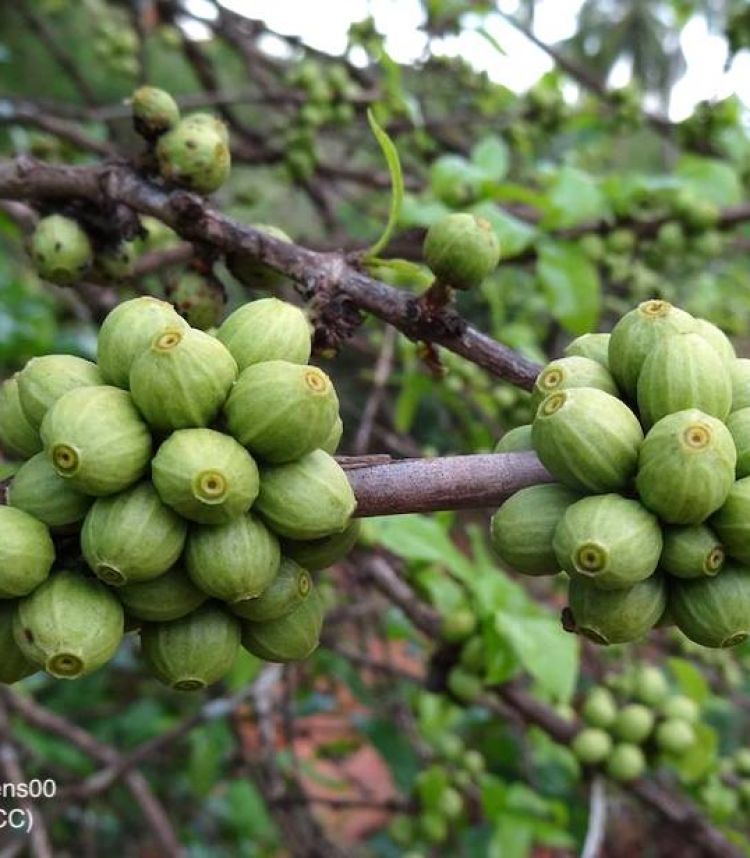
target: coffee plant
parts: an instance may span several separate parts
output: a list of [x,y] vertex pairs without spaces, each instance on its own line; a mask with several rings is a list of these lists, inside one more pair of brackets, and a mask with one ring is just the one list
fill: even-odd
[[[0,850],[3,855],[330,856],[738,856],[750,854],[750,289],[750,138],[740,70],[750,48],[750,19],[744,2],[583,3],[571,38],[547,45],[534,27],[547,8],[455,0],[421,0],[419,27],[392,11],[399,35],[412,39],[414,60],[392,56],[393,27],[378,16],[343,21],[318,8],[321,27],[341,35],[334,54],[297,32],[298,4],[278,4],[289,25],[277,27],[234,4],[149,0],[23,0],[0,10]],[[684,35],[703,27],[727,50],[717,96],[671,112],[696,64]],[[505,52],[521,41],[552,67],[520,93]]]

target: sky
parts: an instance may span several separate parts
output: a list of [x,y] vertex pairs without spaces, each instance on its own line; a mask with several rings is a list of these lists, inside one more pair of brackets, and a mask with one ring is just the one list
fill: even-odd
[[[339,54],[346,48],[346,34],[350,24],[372,14],[378,28],[386,37],[386,51],[399,62],[413,61],[421,55],[426,39],[419,27],[423,16],[418,0],[263,0],[223,0],[225,6],[252,17],[264,20],[269,27],[281,33],[299,35],[312,46],[332,54]],[[705,21],[694,18],[684,29],[680,40],[689,67],[674,89],[669,109],[669,117],[677,122],[691,114],[694,105],[701,100],[725,97],[734,92],[750,107],[750,51],[740,54],[726,73],[724,67],[727,55],[726,43],[721,37],[709,34]],[[498,15],[485,18],[486,29],[498,40],[506,55],[501,55],[479,34],[467,30],[459,36],[439,40],[439,52],[449,55],[461,55],[496,81],[518,92],[523,92],[552,67],[552,60]],[[577,14],[584,0],[539,0],[535,21],[535,34],[546,43],[557,42],[574,34]],[[621,85],[627,81],[627,68],[615,69],[613,84]],[[210,14],[211,7],[200,0],[190,0],[196,12]],[[516,0],[500,0],[499,7],[505,12],[514,12]]]

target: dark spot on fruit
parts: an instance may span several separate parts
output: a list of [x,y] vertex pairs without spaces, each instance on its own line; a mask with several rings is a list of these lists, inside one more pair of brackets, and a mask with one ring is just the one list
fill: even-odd
[[197,146],[196,142],[192,140],[188,140],[185,144],[186,148],[190,149],[194,149],[198,147]]
[[55,250],[59,252],[62,248],[62,245],[59,241],[55,243],[54,248]]
[[33,643],[34,641],[34,636],[31,630],[25,627],[24,631],[24,635],[26,639],[29,643]]

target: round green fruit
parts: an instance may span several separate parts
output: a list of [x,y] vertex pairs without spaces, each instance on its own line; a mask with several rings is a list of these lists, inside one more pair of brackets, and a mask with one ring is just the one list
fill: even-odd
[[146,472],[151,454],[151,437],[127,392],[115,387],[101,386],[74,389],[60,398],[47,414],[40,430],[45,452],[59,476],[67,479],[74,488],[86,494],[104,496],[122,491],[137,482]]
[[660,562],[661,568],[666,572],[679,578],[699,578],[705,576],[713,577],[720,572],[724,564],[725,552],[716,534],[704,524],[664,528],[664,546]]
[[689,409],[665,416],[652,427],[641,446],[636,484],[642,503],[665,522],[671,524],[699,524],[723,505],[734,482],[736,459],[736,452],[730,432],[721,421],[696,409]]
[[319,448],[329,435],[338,415],[339,403],[334,387],[327,375],[317,367],[276,360],[251,365],[241,373],[228,398],[224,411],[229,429],[233,436],[252,453],[270,463],[279,464],[294,461]]
[[633,412],[620,400],[603,391],[592,388],[575,388],[550,394],[540,405],[533,422],[532,435],[535,449],[542,463],[557,480],[575,490],[592,493],[603,493],[617,491],[628,486],[637,469],[639,451],[643,438],[641,426]]
[[105,383],[128,389],[130,371],[133,362],[138,355],[149,347],[155,336],[165,329],[182,328],[187,329],[187,325],[167,302],[148,296],[144,296],[123,302],[113,309],[106,317],[99,332],[97,344],[97,362]]
[[58,475],[44,452],[35,455],[21,466],[15,475],[8,491],[8,502],[10,506],[23,510],[51,528],[61,528],[83,521],[93,501],[92,498],[76,490],[69,482]]
[[679,718],[669,718],[658,725],[655,732],[655,740],[658,747],[662,750],[675,755],[683,755],[692,748],[696,741],[696,734],[691,724]]
[[732,412],[745,408],[750,407],[750,359],[742,358],[738,358],[729,365],[730,376],[732,383]]
[[37,672],[39,668],[38,665],[26,658],[16,642],[13,632],[13,623],[16,610],[17,602],[13,600],[0,600],[0,655],[0,683],[9,685]]
[[185,554],[186,568],[194,584],[208,594],[223,601],[232,603],[255,599],[270,585],[279,571],[280,551],[278,540],[255,515],[246,514],[220,525],[192,527],[188,537]]
[[472,214],[454,213],[442,217],[429,228],[423,246],[424,260],[438,281],[457,289],[466,290],[476,287],[497,267],[500,257],[500,245],[491,224],[487,221]]
[[464,753],[462,762],[464,770],[470,775],[474,777],[478,777],[486,771],[486,763],[483,755],[478,750],[470,749]]
[[439,812],[435,811],[422,812],[419,821],[419,828],[423,837],[431,844],[439,844],[444,842],[449,836],[448,823]]
[[121,493],[97,500],[86,517],[81,536],[81,545],[86,562],[95,574],[107,584],[118,587],[155,578],[163,574],[176,563],[184,547],[187,531],[187,523],[162,502],[153,486],[147,482],[143,482]]
[[0,386],[0,448],[10,456],[26,459],[41,451],[42,443],[37,430],[28,419],[23,410],[20,399],[17,374],[2,382]]
[[741,775],[750,775],[750,748],[740,748],[735,752],[734,759],[734,763],[737,770]]
[[33,427],[38,429],[50,408],[65,394],[75,389],[103,385],[104,380],[97,365],[82,358],[70,355],[47,355],[32,358],[18,375],[18,388],[21,405],[28,421]]
[[321,450],[316,450],[295,462],[263,468],[261,472],[261,487],[255,508],[275,532],[286,538],[294,540],[312,540],[342,532],[348,527],[356,506],[356,499],[345,472],[331,456]]
[[[264,263],[257,257],[244,254],[229,254],[226,260],[228,269],[237,280],[247,287],[262,290],[271,290],[281,285],[285,281],[285,276]],[[264,224],[252,224],[251,226],[258,231],[278,241],[291,244],[292,240],[288,234],[278,227]],[[301,362],[307,363],[307,359]],[[284,359],[291,360],[286,357]]]
[[571,749],[578,760],[585,765],[595,765],[603,762],[609,755],[612,749],[612,740],[609,734],[605,730],[592,727],[582,729],[575,737],[571,744]]
[[446,641],[456,643],[463,641],[470,637],[477,629],[477,619],[475,613],[468,608],[457,608],[443,615],[441,619],[440,634],[441,638]]
[[669,608],[676,625],[690,640],[703,646],[714,648],[725,648],[734,646],[744,641],[750,634],[750,569],[734,564],[727,564],[720,574],[714,578],[706,578],[694,580],[673,580],[669,593]]
[[584,720],[589,726],[604,729],[609,728],[614,722],[617,715],[617,706],[614,696],[607,688],[600,686],[592,689],[587,696],[581,710],[581,714]]
[[175,100],[167,91],[151,86],[142,86],[133,93],[131,103],[134,126],[137,132],[147,139],[152,140],[176,126],[180,119],[180,110]]
[[258,597],[237,602],[230,606],[232,611],[242,619],[260,623],[281,618],[294,610],[308,598],[313,588],[312,580],[308,571],[292,560],[282,556],[277,574],[271,582]]
[[237,365],[223,344],[205,332],[181,327],[164,328],[154,338],[149,347],[138,355],[133,362],[130,374],[130,387],[134,402],[145,419],[154,429],[164,432],[182,428],[205,427],[215,419],[226,400],[237,376]]
[[505,501],[492,518],[491,525],[491,542],[496,553],[508,566],[525,575],[541,575],[558,574],[559,568],[553,545],[555,530],[569,507],[580,499],[579,495],[566,487],[556,484],[542,484],[522,489]]
[[340,415],[337,415],[336,419],[327,437],[320,445],[320,449],[332,456],[336,453],[340,445],[343,436],[344,426]]
[[219,118],[209,113],[203,112],[197,112],[187,115],[182,121],[186,128],[196,128],[207,127],[219,136],[222,140],[224,144],[228,146],[230,141],[228,129],[226,123]]
[[236,361],[241,372],[251,365],[269,361],[283,360],[295,364],[307,364],[311,355],[312,343],[311,326],[304,312],[290,303],[273,298],[265,298],[244,304],[227,318],[218,330],[217,337],[228,349]]
[[361,524],[359,520],[352,520],[342,532],[315,540],[306,541],[284,540],[282,544],[282,553],[312,572],[319,571],[333,565],[346,556],[357,543],[361,530]]
[[750,565],[750,477],[745,477],[736,481],[731,487],[725,501],[719,510],[711,517],[710,524],[721,543],[726,554],[744,564]]
[[700,318],[695,318],[695,332],[705,339],[714,349],[723,361],[729,366],[733,364],[737,358],[734,347],[725,333],[719,328],[707,320]]
[[564,354],[568,357],[577,356],[587,358],[596,362],[608,369],[608,357],[610,334],[606,333],[589,333],[580,336],[573,340],[564,350]]
[[216,128],[207,123],[181,120],[176,126],[159,138],[156,149],[160,173],[166,181],[189,189],[202,194],[210,194],[222,186],[229,177],[231,164],[230,152],[227,144]]
[[259,474],[255,462],[245,449],[231,437],[211,429],[196,428],[177,430],[162,444],[152,462],[152,481],[162,501],[188,520],[202,524],[220,524],[236,518],[249,510],[259,493]]
[[0,599],[8,599],[28,594],[47,579],[55,557],[55,549],[48,529],[42,522],[20,509],[0,505]]
[[697,724],[700,717],[700,708],[696,702],[690,698],[684,695],[670,695],[663,702],[660,708],[661,715],[665,718],[670,719],[679,719],[687,722],[691,724]]
[[531,402],[532,408],[536,409],[544,397],[557,391],[581,387],[598,389],[617,397],[618,391],[614,381],[607,369],[599,363],[589,358],[576,356],[570,356],[553,361],[546,366],[538,376],[533,389]]
[[240,624],[238,619],[232,616],[215,604],[210,603],[200,607],[184,617],[172,621],[146,624],[141,631],[141,652],[148,666],[159,681],[176,691],[194,691],[201,690],[223,678],[230,670],[239,651],[240,639]]
[[721,420],[726,418],[731,408],[732,392],[730,374],[726,363],[709,343],[697,333],[671,334],[655,344],[645,359],[637,383],[637,394],[640,416],[644,427],[649,427],[665,416],[688,409],[698,409]]
[[97,252],[94,262],[95,273],[105,281],[110,282],[118,282],[132,277],[135,272],[136,250],[135,243],[128,241],[122,241],[114,245],[102,249]]
[[441,793],[437,804],[438,809],[443,815],[443,817],[449,820],[456,820],[461,816],[464,806],[464,802],[460,792],[452,787],[446,787]]
[[318,646],[324,617],[323,603],[317,591],[313,589],[309,596],[292,611],[282,617],[264,622],[244,622],[242,626],[242,646],[252,654],[267,661],[283,663],[302,660],[312,654]]
[[459,207],[470,204],[479,198],[481,191],[482,175],[475,165],[460,155],[448,154],[438,157],[432,164],[430,170],[430,183],[431,189],[436,198],[451,207]]
[[615,780],[623,782],[630,782],[642,776],[646,770],[646,760],[642,751],[638,746],[627,743],[618,743],[613,749],[607,761],[606,770],[608,776]]
[[586,497],[569,506],[560,520],[554,532],[553,547],[559,565],[572,576],[582,576],[601,589],[611,590],[629,587],[653,574],[659,562],[663,542],[658,520],[636,500],[627,499],[615,493]]
[[602,590],[587,580],[577,576],[571,580],[569,588],[569,607],[577,631],[594,642],[603,645],[631,642],[642,637],[660,620],[666,606],[666,590],[661,576],[653,575],[628,589],[616,590]]
[[158,577],[145,581],[125,585],[118,589],[117,594],[129,616],[138,620],[152,622],[165,622],[179,619],[194,611],[206,601],[208,596],[194,585],[181,567],[175,566]]
[[654,728],[655,719],[653,711],[646,706],[636,703],[632,703],[622,708],[618,714],[613,725],[613,732],[623,741],[634,744],[640,744],[646,740]]
[[481,674],[484,668],[485,656],[485,647],[484,642],[480,633],[476,633],[463,643],[459,658],[459,663],[466,671],[476,674]]
[[415,833],[414,826],[410,817],[403,815],[397,815],[390,823],[388,829],[388,833],[396,844],[403,847],[407,847],[413,842]]
[[609,343],[608,356],[609,369],[621,390],[631,401],[635,401],[638,381],[644,361],[656,344],[670,334],[693,331],[695,322],[692,316],[663,300],[650,300],[640,304],[637,308],[625,314],[618,322],[612,331]]
[[180,316],[186,320],[193,328],[206,331],[219,325],[223,317],[226,300],[225,288],[215,276],[191,270],[179,272],[168,278],[164,293]]
[[532,438],[532,428],[531,424],[521,425],[506,432],[496,444],[493,452],[497,454],[513,453],[518,452],[530,452],[534,450]]
[[100,582],[71,571],[60,571],[54,573],[30,595],[19,601],[14,621],[14,634],[16,642],[26,658],[42,667],[47,673],[58,679],[74,679],[90,674],[112,658],[124,636],[124,616],[122,606],[112,592]]
[[476,702],[480,697],[483,691],[483,682],[477,675],[469,672],[459,666],[451,668],[447,678],[447,687],[450,693],[460,701],[466,704],[471,704]]
[[737,453],[736,476],[740,478],[750,476],[750,406],[732,412],[726,420],[726,424],[733,438]]
[[658,706],[666,699],[669,692],[669,685],[663,672],[656,666],[641,664],[635,669],[633,679],[633,696],[640,702],[649,706]]
[[71,285],[85,273],[92,261],[92,247],[87,234],[75,220],[61,215],[51,215],[40,219],[30,239],[30,251],[38,272],[42,278],[60,285]]

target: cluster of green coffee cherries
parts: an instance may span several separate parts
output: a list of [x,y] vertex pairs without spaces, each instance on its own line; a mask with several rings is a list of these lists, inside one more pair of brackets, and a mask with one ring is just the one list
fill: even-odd
[[397,845],[409,850],[404,857],[419,858],[431,848],[444,844],[470,824],[472,809],[470,795],[472,790],[479,790],[486,767],[485,757],[477,749],[468,749],[461,737],[452,733],[443,733],[434,744],[431,764],[416,776],[410,801],[410,814],[397,814],[389,824],[388,832]]
[[98,339],[96,363],[71,355],[38,356],[0,386],[0,448],[21,462],[6,490],[8,504],[0,507],[0,681],[10,683],[41,669],[56,678],[74,679],[91,673],[114,657],[126,630],[138,629],[144,662],[161,681],[178,690],[200,689],[220,679],[230,669],[241,645],[260,658],[281,663],[306,658],[318,645],[324,607],[309,574],[333,564],[356,541],[355,499],[346,475],[333,457],[343,432],[337,395],[327,374],[309,363],[312,331],[302,310],[272,297],[245,304],[228,317],[214,336],[190,327],[167,302],[144,296],[118,305],[104,321]]
[[678,761],[696,746],[698,739],[695,729],[700,717],[700,709],[694,700],[684,695],[671,693],[667,678],[658,667],[641,664],[633,670],[608,677],[605,684],[592,687],[582,703],[580,712],[584,725],[572,741],[571,748],[579,762],[587,766],[602,766],[610,778],[627,782],[642,776],[648,768],[661,762]]
[[750,633],[750,360],[738,359],[728,338],[713,325],[660,300],[648,300],[623,316],[609,334],[588,334],[570,344],[565,357],[551,362],[537,377],[533,394],[537,410],[532,424],[511,431],[499,442],[498,451],[534,450],[555,482],[523,489],[506,501],[492,519],[492,542],[500,557],[514,570],[529,575],[553,575],[562,570],[570,576],[569,607],[564,617],[575,630],[602,645],[638,640],[656,625],[675,624],[690,640],[707,647],[729,647],[744,641]]

